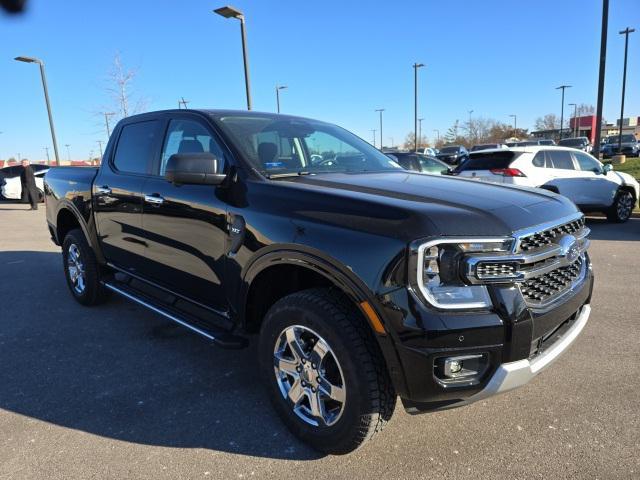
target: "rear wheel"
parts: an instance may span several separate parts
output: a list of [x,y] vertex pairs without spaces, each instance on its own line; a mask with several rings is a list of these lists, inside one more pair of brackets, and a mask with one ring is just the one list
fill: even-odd
[[630,217],[635,205],[635,199],[632,193],[627,190],[621,190],[617,194],[613,204],[605,213],[609,221],[620,223],[626,222]]
[[259,357],[261,372],[275,408],[285,423],[295,435],[315,449],[324,453],[339,454],[349,453],[359,447],[381,429],[391,417],[395,406],[396,398],[382,355],[373,334],[356,308],[341,294],[324,289],[312,289],[288,295],[272,306],[264,319],[260,336]]
[[99,304],[105,300],[108,296],[108,291],[100,284],[100,267],[96,260],[95,255],[88,243],[81,229],[73,229],[67,233],[63,241],[62,250],[63,264],[68,286],[75,299],[80,303],[87,306]]

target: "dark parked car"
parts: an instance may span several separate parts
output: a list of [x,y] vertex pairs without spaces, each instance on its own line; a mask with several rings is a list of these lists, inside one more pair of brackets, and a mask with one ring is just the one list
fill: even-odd
[[[83,306],[97,305],[113,291],[226,348],[247,347],[249,336],[256,335],[258,365],[245,388],[262,380],[277,412],[295,435],[322,452],[347,453],[374,435],[391,418],[398,395],[409,413],[443,410],[471,403],[525,384],[555,360],[570,346],[588,321],[593,278],[587,250],[589,229],[572,201],[546,190],[521,189],[446,176],[424,175],[405,170],[368,143],[335,125],[304,118],[246,111],[206,110],[171,110],[131,116],[119,122],[111,135],[100,168],[55,168],[46,174],[47,220],[52,239],[61,246],[64,273],[71,295]],[[529,406],[513,403],[510,408],[525,411]],[[590,375],[579,368],[572,375]]]
[[578,149],[583,151],[587,153],[591,153],[592,149],[591,143],[587,137],[576,137],[572,138],[564,138],[559,141],[559,146],[569,147]]
[[438,156],[436,157],[440,160],[450,165],[458,165],[463,162],[469,158],[469,153],[464,146],[456,145],[452,145],[448,146],[441,147]]
[[387,154],[405,169],[422,173],[439,174],[448,173],[450,167],[445,163],[433,157],[417,153],[409,152],[395,152]]
[[633,134],[622,134],[622,147],[619,149],[619,143],[620,139],[618,135],[614,136],[610,136],[606,138],[604,143],[601,148],[601,152],[605,158],[607,158],[620,153],[629,156],[640,156],[640,143]]

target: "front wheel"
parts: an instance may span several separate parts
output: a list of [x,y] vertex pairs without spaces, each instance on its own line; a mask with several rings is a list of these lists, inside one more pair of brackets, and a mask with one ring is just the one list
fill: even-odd
[[311,289],[286,296],[271,307],[262,324],[259,346],[259,359],[261,371],[274,407],[292,433],[318,451],[333,454],[344,454],[355,450],[381,429],[391,417],[395,406],[396,398],[381,352],[370,328],[357,309],[341,294],[324,289]]
[[606,215],[609,221],[619,223],[625,223],[630,217],[635,205],[635,199],[631,192],[627,190],[621,190],[617,194],[613,204],[606,213]]

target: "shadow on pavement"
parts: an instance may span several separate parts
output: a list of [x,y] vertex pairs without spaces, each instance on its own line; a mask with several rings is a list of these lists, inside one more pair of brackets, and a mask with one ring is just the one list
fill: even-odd
[[609,223],[605,217],[587,216],[587,226],[591,229],[591,233],[589,237],[592,240],[635,241],[640,240],[640,218],[631,218],[625,223],[620,224],[616,223]]
[[0,291],[0,408],[53,424],[127,442],[181,448],[203,448],[245,455],[286,459],[310,460],[321,456],[297,441],[285,428],[271,407],[257,372],[254,347],[239,351],[220,350],[198,337],[133,304],[114,297],[102,306],[89,308],[80,306],[72,299],[64,281],[59,253],[26,251],[0,252]]

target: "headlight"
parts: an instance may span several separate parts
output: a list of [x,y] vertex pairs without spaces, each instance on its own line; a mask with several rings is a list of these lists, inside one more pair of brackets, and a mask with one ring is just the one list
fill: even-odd
[[506,252],[510,251],[513,239],[508,238],[496,239],[440,239],[428,242],[418,247],[417,263],[417,285],[425,300],[434,307],[444,309],[461,309],[486,308],[492,305],[486,285],[469,285],[464,283],[461,273],[462,260],[465,254],[483,252]]

